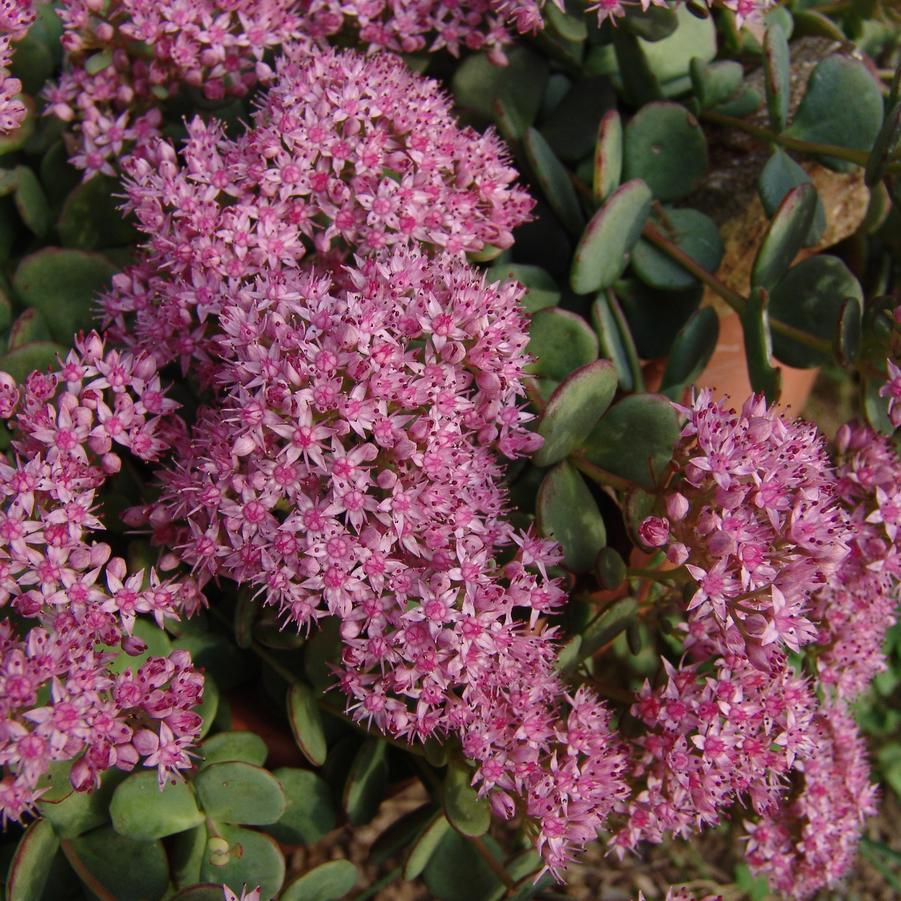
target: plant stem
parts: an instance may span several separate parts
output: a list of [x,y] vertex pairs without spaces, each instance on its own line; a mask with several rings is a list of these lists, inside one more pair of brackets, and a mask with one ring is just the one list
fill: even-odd
[[605,485],[622,490],[627,490],[633,487],[633,483],[626,479],[609,472],[590,462],[582,452],[576,452],[570,455],[569,459],[579,470],[593,481],[603,486]]
[[494,856],[489,849],[479,837],[468,837],[468,840],[488,865],[492,871],[508,890],[515,888],[516,883],[500,862]]
[[810,142],[775,132],[763,127],[751,124],[740,118],[708,110],[700,114],[701,118],[714,123],[740,130],[766,143],[775,143],[793,150],[813,155],[829,156],[845,160],[865,167],[869,155],[866,151],[833,145]]

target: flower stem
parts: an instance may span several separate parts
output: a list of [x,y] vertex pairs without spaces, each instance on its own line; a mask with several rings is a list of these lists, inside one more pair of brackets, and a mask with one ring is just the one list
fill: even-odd
[[492,871],[508,890],[515,888],[516,883],[500,862],[495,857],[480,837],[468,837],[468,840],[488,865]]
[[869,154],[865,151],[835,145],[815,143],[774,132],[766,128],[752,124],[740,118],[708,110],[700,114],[701,118],[714,123],[740,130],[764,142],[775,143],[790,149],[813,155],[829,156],[845,160],[861,166],[866,166]]
[[576,452],[570,455],[570,461],[584,474],[599,485],[608,486],[622,490],[627,490],[633,487],[633,483],[626,479],[616,475],[590,462],[585,456],[583,452]]

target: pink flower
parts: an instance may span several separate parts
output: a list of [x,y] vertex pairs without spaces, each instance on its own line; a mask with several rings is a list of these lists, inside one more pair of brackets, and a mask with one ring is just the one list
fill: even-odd
[[879,390],[879,396],[888,398],[888,412],[893,426],[897,428],[901,425],[901,368],[892,359],[887,360],[888,380]]
[[645,519],[642,523],[639,529],[639,538],[646,547],[653,548],[660,547],[667,544],[669,539],[670,528],[669,521],[664,517],[658,517],[652,516]]

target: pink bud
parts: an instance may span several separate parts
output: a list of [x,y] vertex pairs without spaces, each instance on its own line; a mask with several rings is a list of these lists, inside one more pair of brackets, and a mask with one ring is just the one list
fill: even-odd
[[689,556],[688,548],[682,543],[677,542],[671,545],[667,550],[666,554],[668,561],[679,567],[685,563]]
[[666,544],[669,538],[669,521],[664,517],[656,517],[652,516],[645,519],[639,529],[639,538],[644,545],[648,547],[660,547]]
[[674,522],[678,522],[685,518],[689,510],[689,503],[686,497],[677,491],[666,498],[666,508],[669,519]]
[[121,646],[124,652],[130,656],[137,656],[141,654],[147,649],[147,645],[140,637],[134,636],[124,636],[121,642]]

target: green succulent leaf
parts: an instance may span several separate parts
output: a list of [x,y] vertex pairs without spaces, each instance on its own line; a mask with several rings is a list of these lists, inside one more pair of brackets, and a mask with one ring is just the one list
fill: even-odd
[[6,877],[5,898],[9,901],[34,901],[41,898],[50,873],[51,866],[59,845],[59,839],[51,823],[45,820],[37,820],[28,826],[18,843]]
[[611,286],[622,273],[629,262],[630,254],[638,240],[645,222],[650,212],[652,195],[648,185],[640,179],[633,179],[617,188],[589,222],[581,237],[574,253],[570,279],[572,289],[579,294],[593,293],[603,288]]
[[642,384],[641,365],[629,324],[622,312],[619,302],[611,290],[600,292],[592,306],[592,322],[597,333],[601,355],[612,361],[615,368],[619,387],[625,391],[632,391]]
[[584,219],[576,192],[565,166],[558,159],[541,133],[531,127],[524,135],[523,145],[529,164],[543,194],[554,213],[570,234],[576,236],[581,233],[584,223]]
[[323,728],[322,717],[312,689],[307,685],[297,682],[290,686],[287,695],[287,708],[289,721],[295,741],[306,758],[315,766],[320,766],[325,762],[327,754],[327,744]]
[[356,826],[368,823],[375,815],[383,799],[388,774],[387,743],[379,739],[371,738],[365,741],[355,756],[346,781],[343,796],[343,805],[352,824]]
[[815,220],[818,198],[817,192],[813,184],[800,184],[787,192],[774,216],[759,248],[751,272],[751,283],[753,287],[761,287],[770,291],[785,274],[807,239]]
[[612,641],[632,624],[636,622],[638,607],[637,601],[630,597],[617,601],[601,613],[583,632],[580,653],[580,657],[584,659],[592,656],[603,647]]
[[678,416],[670,401],[662,396],[650,394],[637,394],[624,398],[610,408],[586,440],[584,447],[589,460],[604,469],[644,487],[654,488],[671,460],[674,446],[679,434]]
[[436,810],[434,804],[428,802],[395,820],[378,835],[370,847],[367,861],[374,866],[379,866],[391,858],[412,847],[413,843],[423,831],[426,825],[436,817]]
[[690,64],[690,75],[694,92],[702,108],[707,109],[727,102],[738,93],[742,85],[743,69],[740,63],[728,60],[706,64],[702,59],[694,58]]
[[405,880],[412,880],[418,877],[422,873],[446,834],[453,831],[448,820],[442,811],[436,811],[422,829],[415,841],[410,845],[402,866],[402,873]]
[[563,551],[563,564],[573,572],[587,572],[591,570],[598,551],[606,544],[606,531],[604,521],[592,494],[578,470],[569,461],[562,461],[549,471],[542,482],[538,494],[536,505],[538,527],[542,534],[559,542]]
[[741,315],[747,366],[751,385],[754,392],[763,393],[770,404],[777,402],[781,391],[781,369],[772,365],[772,343],[767,309],[769,300],[766,289],[759,287],[753,290]]
[[113,827],[119,834],[129,838],[143,841],[157,839],[189,829],[203,822],[204,816],[198,807],[191,787],[185,782],[168,783],[160,790],[156,771],[143,771],[131,775],[115,788],[110,804],[110,815]]
[[92,325],[91,310],[97,293],[108,286],[110,280],[118,269],[100,254],[48,247],[24,258],[20,263],[13,277],[13,288],[20,301],[25,305],[39,310],[48,324],[54,340],[69,344],[74,333]]
[[[863,304],[863,293],[860,283],[839,258],[824,254],[820,254],[802,261],[790,269],[770,293],[769,312],[772,319],[784,323],[828,343],[833,342],[843,305],[849,297]],[[775,355],[780,361],[790,366],[805,368],[824,365],[832,356],[773,329],[773,348]]]
[[30,343],[47,341],[51,339],[48,327],[39,312],[33,309],[27,309],[18,316],[11,326],[8,338],[8,351],[13,351]]
[[544,444],[533,456],[533,463],[538,466],[548,466],[563,459],[579,446],[606,410],[613,398],[618,382],[616,369],[609,361],[599,360],[581,367],[570,374],[553,392],[540,418],[537,431],[545,440]]
[[487,800],[479,797],[477,791],[471,785],[472,773],[462,761],[452,760],[448,767],[443,786],[444,809],[448,820],[455,829],[464,835],[474,837],[482,836],[487,832],[491,822],[491,813]]
[[185,831],[173,838],[170,844],[170,863],[171,877],[175,886],[181,888],[196,884],[200,879],[200,875],[209,836],[207,825],[203,823],[193,828]]
[[[499,901],[505,892],[505,888],[488,864],[464,837],[453,830],[447,830],[428,862],[423,874],[427,886],[432,896],[440,901],[471,901],[476,898],[486,901]],[[481,840],[491,853],[501,862],[500,849],[489,835]]]
[[330,787],[320,776],[308,770],[286,767],[275,770],[273,774],[282,786],[287,802],[284,812],[277,822],[267,827],[266,831],[282,843],[312,845],[333,829],[336,823],[336,815]]
[[608,79],[603,77],[591,77],[575,81],[553,110],[542,123],[540,131],[554,153],[559,159],[571,164],[577,163],[590,154],[594,148],[598,121],[616,105],[616,97]]
[[222,901],[223,897],[222,885],[216,883],[209,882],[205,883],[200,883],[184,887],[179,891],[172,895],[170,901]]
[[862,311],[860,302],[855,297],[850,297],[845,300],[840,308],[834,342],[834,353],[841,365],[850,368],[860,356],[862,340]]
[[679,25],[679,20],[674,10],[664,6],[651,6],[646,10],[640,10],[635,7],[627,7],[625,15],[622,19],[622,25],[627,31],[648,42],[652,43],[663,40],[674,33]]
[[242,761],[227,761],[207,766],[198,773],[195,782],[198,797],[205,813],[217,821],[249,825],[265,825],[277,822],[285,811],[287,802],[279,781],[267,770]]
[[712,111],[738,118],[743,118],[757,112],[763,103],[763,99],[759,93],[752,88],[743,87],[734,97],[725,102],[714,107]]
[[691,62],[695,57],[705,62],[713,61],[717,53],[716,29],[712,18],[698,19],[683,4],[674,10],[678,24],[676,29],[664,39],[653,42],[639,38],[639,44],[649,67],[670,97],[674,92],[688,90],[690,86],[689,73]]
[[55,831],[60,838],[70,838],[89,831],[108,822],[110,818],[110,802],[116,788],[126,777],[126,772],[116,769],[109,769],[102,774],[100,787],[90,792],[75,792],[68,779],[69,766],[65,766],[58,774],[59,778],[54,778],[54,788],[44,793],[38,804],[38,809],[43,817],[52,824]]
[[781,132],[787,124],[791,91],[790,53],[786,33],[780,25],[772,25],[767,28],[764,40],[764,54],[763,61],[765,94],[770,123],[774,131]]
[[627,566],[621,555],[614,548],[606,547],[599,552],[595,562],[594,571],[601,587],[608,590],[618,589],[625,581],[627,574]]
[[677,334],[672,346],[663,375],[661,386],[662,393],[675,400],[679,399],[686,386],[694,382],[707,365],[716,347],[719,335],[719,319],[715,311],[708,306],[695,312],[688,321]]
[[654,196],[663,201],[679,200],[692,192],[706,173],[708,162],[707,140],[697,120],[684,106],[669,102],[656,102],[644,105],[626,126],[624,138],[624,178],[629,179],[642,179],[651,190]]
[[535,360],[527,368],[529,372],[537,376],[561,381],[571,372],[597,359],[598,353],[598,341],[596,335],[580,316],[568,311],[556,308],[542,310],[533,316],[530,325],[530,339],[526,352]]
[[873,145],[865,170],[865,182],[868,187],[872,188],[884,177],[886,167],[901,139],[901,98],[891,106],[886,116],[879,133]]
[[128,222],[120,211],[119,204],[114,195],[119,189],[117,181],[111,177],[97,175],[87,181],[79,183],[66,197],[56,226],[63,246],[89,250],[122,246],[136,242],[140,236],[137,230]]
[[99,898],[121,901],[160,901],[166,892],[169,880],[169,871],[166,853],[160,841],[138,841],[119,834],[110,826],[103,826],[85,834],[62,842],[63,852],[74,870],[89,891]]
[[621,118],[617,109],[610,109],[602,116],[599,124],[593,161],[593,194],[598,203],[603,203],[620,184],[623,164],[623,131]]
[[349,893],[354,887],[360,875],[357,867],[348,860],[340,859],[326,862],[301,875],[285,886],[280,896],[280,901],[336,901]]
[[220,732],[205,740],[200,746],[201,759],[198,764],[201,769],[212,764],[227,761],[241,761],[261,767],[265,762],[268,755],[268,748],[260,736],[253,732],[237,731],[235,732]]
[[[819,62],[812,72],[804,95],[786,135],[809,142],[832,145],[869,152],[875,142],[883,121],[883,103],[880,88],[862,63],[846,56],[831,56]],[[822,161],[832,168],[847,172],[850,163],[826,156]]]
[[[285,860],[275,840],[269,836],[257,831],[224,824],[218,827],[221,839],[229,844],[227,861],[223,862],[221,857],[211,849],[209,841],[201,869],[200,881],[224,884],[239,896],[245,887],[261,886],[262,901],[270,901],[281,889],[285,875]],[[217,837],[211,835],[210,842]]]
[[[799,164],[780,148],[776,148],[762,171],[758,181],[758,192],[765,212],[769,219],[773,217],[789,191],[794,188],[803,184],[812,184],[810,176]],[[821,199],[817,196],[816,210],[810,232],[805,239],[804,246],[811,246],[817,243],[826,228],[825,211]]]
[[23,222],[37,237],[42,238],[46,237],[52,222],[48,203],[42,187],[36,175],[29,167],[19,165],[14,171],[16,186],[14,194],[14,200],[16,208]]
[[58,358],[65,355],[66,349],[62,345],[45,341],[31,343],[18,347],[14,350],[0,356],[0,371],[5,371],[18,381],[22,381],[35,370],[45,371],[56,366]]

